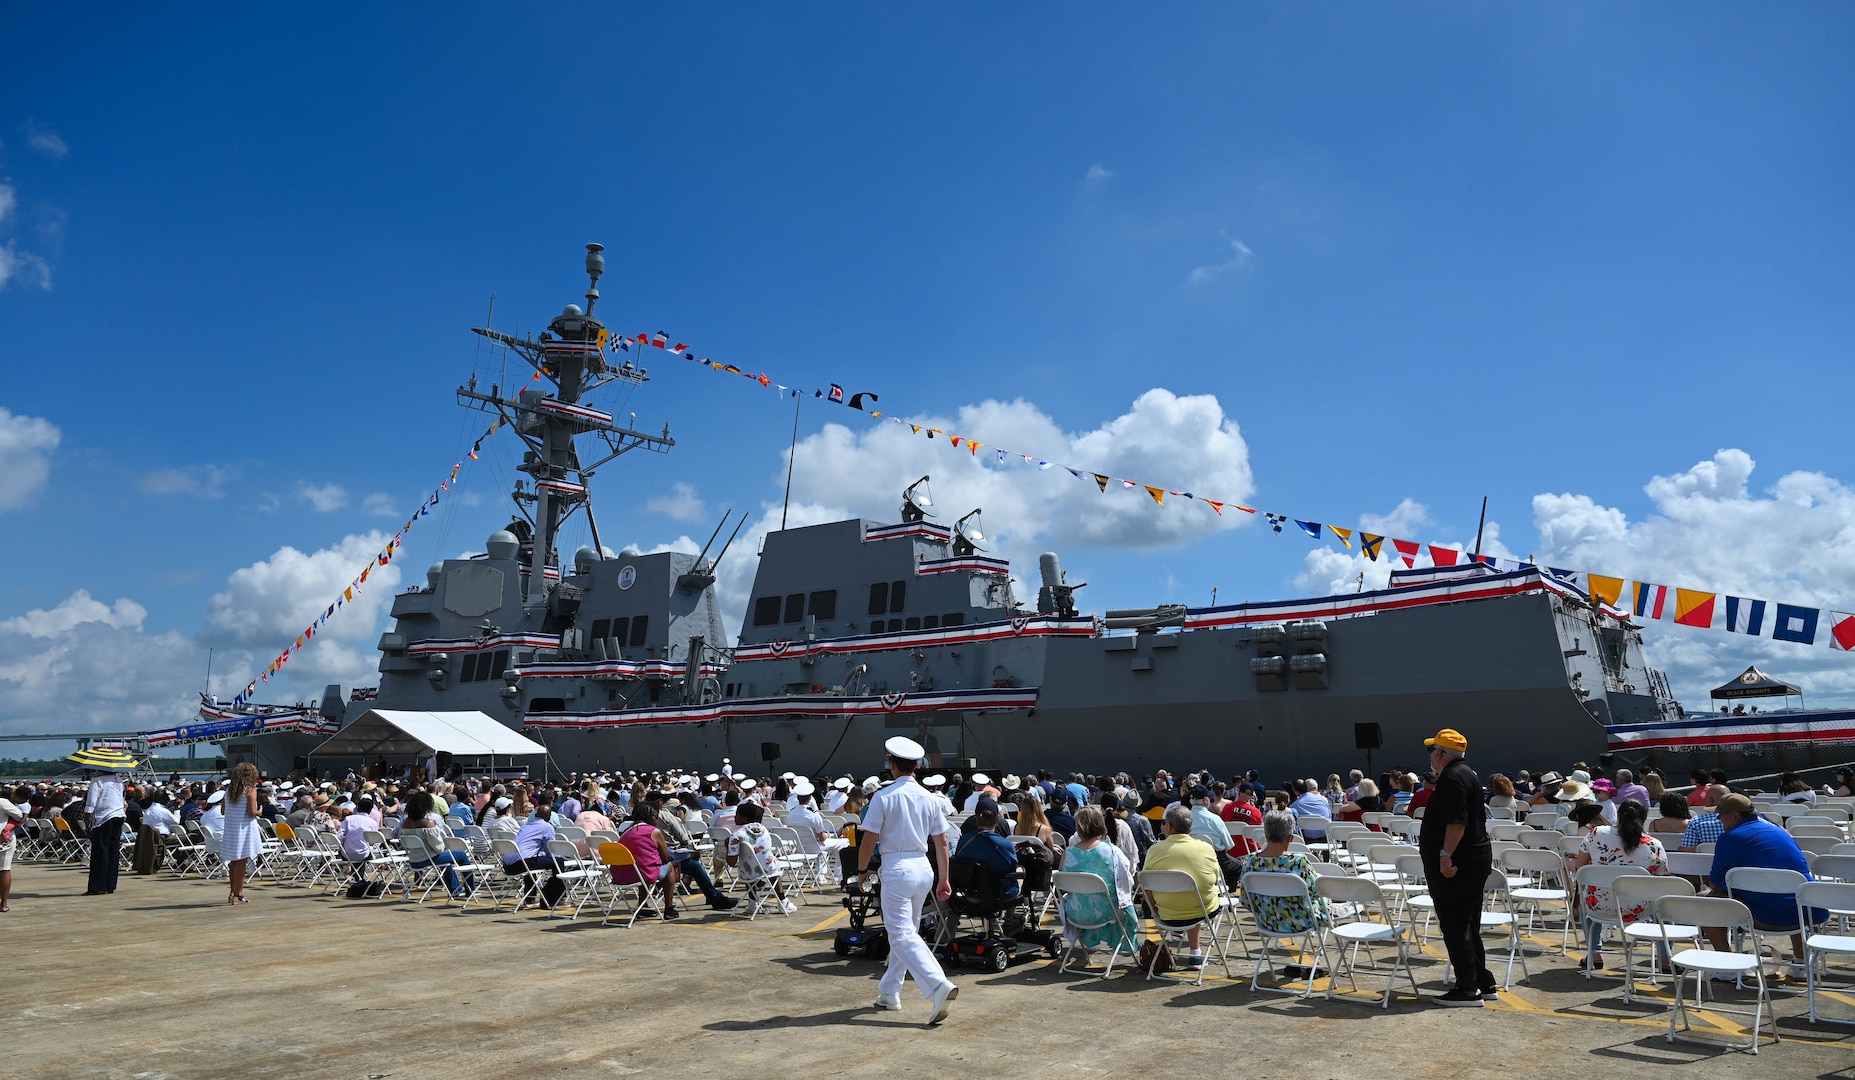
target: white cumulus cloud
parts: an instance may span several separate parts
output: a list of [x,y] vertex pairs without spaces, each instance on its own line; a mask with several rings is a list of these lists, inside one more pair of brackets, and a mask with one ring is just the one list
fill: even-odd
[[1085,172],[1082,183],[1085,188],[1094,187],[1104,183],[1113,178],[1114,173],[1099,163],[1093,163]]
[[1769,607],[1763,638],[1723,633],[1724,598],[1717,602],[1715,628],[1706,631],[1653,622],[1643,632],[1650,662],[1668,671],[1679,697],[1691,708],[1709,708],[1707,692],[1753,662],[1811,691],[1811,704],[1855,701],[1855,664],[1848,655],[1827,648],[1827,610],[1855,610],[1855,489],[1819,471],[1787,473],[1761,492],[1753,488],[1754,459],[1743,450],[1728,447],[1679,474],[1653,477],[1644,487],[1654,510],[1640,521],[1579,493],[1543,493],[1532,501],[1544,563],[1691,589],[1826,609],[1816,648],[1770,640],[1773,611]]
[[337,484],[331,483],[318,486],[303,482],[298,485],[297,495],[319,512],[331,512],[347,506],[348,496],[345,490]]
[[646,502],[646,509],[651,512],[662,514],[676,521],[691,522],[703,520],[707,515],[706,505],[690,484],[679,481],[674,483],[669,494],[652,497]]
[[37,609],[0,621],[0,730],[15,732],[147,731],[184,721],[192,710],[204,663],[204,650],[179,633],[148,634],[143,631],[146,610],[127,597],[105,605],[80,589],[51,609]]
[[384,493],[370,493],[363,500],[362,504],[363,510],[371,515],[393,517],[398,512],[394,504],[392,497]]
[[42,418],[18,415],[0,406],[0,510],[17,508],[37,494],[49,479],[51,465],[50,454],[61,442],[61,431],[56,425]]

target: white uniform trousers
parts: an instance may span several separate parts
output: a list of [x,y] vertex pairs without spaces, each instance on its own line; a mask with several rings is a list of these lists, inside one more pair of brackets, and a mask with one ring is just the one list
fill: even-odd
[[925,854],[885,855],[879,874],[881,886],[881,911],[890,949],[885,972],[878,987],[882,994],[900,994],[905,976],[913,976],[924,998],[930,998],[947,980],[941,967],[918,930],[923,907],[933,888],[933,869]]

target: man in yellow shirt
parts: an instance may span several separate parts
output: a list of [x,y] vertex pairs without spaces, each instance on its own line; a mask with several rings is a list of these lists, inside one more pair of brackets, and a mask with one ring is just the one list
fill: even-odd
[[[1205,910],[1214,913],[1218,910],[1220,870],[1215,851],[1210,844],[1191,834],[1193,823],[1191,810],[1181,803],[1166,811],[1162,821],[1163,839],[1148,850],[1144,865],[1146,870],[1180,870],[1190,875],[1197,887],[1202,910],[1184,893],[1147,894],[1150,908],[1162,922],[1184,922],[1201,918]],[[1205,953],[1200,946],[1200,925],[1194,925],[1186,932],[1190,954],[1180,966],[1187,969],[1202,967]]]

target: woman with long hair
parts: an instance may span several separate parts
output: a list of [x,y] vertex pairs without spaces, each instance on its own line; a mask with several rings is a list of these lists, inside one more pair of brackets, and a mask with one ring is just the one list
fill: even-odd
[[[1572,863],[1573,872],[1587,865],[1623,865],[1641,867],[1651,875],[1666,875],[1670,872],[1662,843],[1643,829],[1648,813],[1646,805],[1629,799],[1617,807],[1618,821],[1615,826],[1602,825],[1587,835]],[[1600,948],[1604,928],[1592,915],[1616,911],[1610,890],[1586,885],[1578,899],[1585,916],[1586,938],[1593,968],[1602,968],[1604,964]],[[1628,924],[1645,915],[1641,905],[1621,911],[1621,922]]]
[[220,842],[220,855],[228,870],[229,891],[228,903],[247,904],[244,888],[252,860],[260,856],[262,851],[262,834],[259,828],[257,791],[259,776],[256,766],[249,762],[241,762],[233,769],[223,806],[225,823]]

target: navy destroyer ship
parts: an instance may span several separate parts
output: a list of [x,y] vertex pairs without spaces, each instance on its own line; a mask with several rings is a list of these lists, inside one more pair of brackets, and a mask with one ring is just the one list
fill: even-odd
[[[812,774],[870,771],[886,738],[903,732],[923,743],[937,766],[972,761],[1003,770],[1257,769],[1270,780],[1341,770],[1378,748],[1384,766],[1421,760],[1421,739],[1443,726],[1466,731],[1482,769],[1552,766],[1605,753],[1607,725],[1665,722],[1679,715],[1664,678],[1644,665],[1640,630],[1536,566],[1501,573],[1486,565],[1396,571],[1387,589],[1275,603],[1084,612],[1054,553],[1041,556],[1036,596],[1017,596],[1009,564],[986,554],[979,510],[947,525],[936,521],[927,477],[905,489],[897,522],[855,519],[774,531],[765,537],[738,638],[729,640],[715,588],[721,526],[701,553],[615,554],[600,543],[591,482],[595,470],[630,450],[670,451],[670,433],[637,431],[595,406],[601,387],[639,388],[649,376],[596,316],[602,248],[588,244],[586,305],[570,304],[533,338],[476,329],[540,374],[519,388],[460,386],[458,403],[501,416],[523,445],[510,525],[488,536],[483,555],[440,561],[392,604],[393,627],[380,638],[379,685],[348,695],[331,686],[316,711],[323,725],[370,710],[480,711],[545,743],[555,770],[682,768],[708,772],[728,758]],[[561,558],[562,526],[579,518],[594,542]],[[268,767],[301,765],[302,747],[267,749]]]

